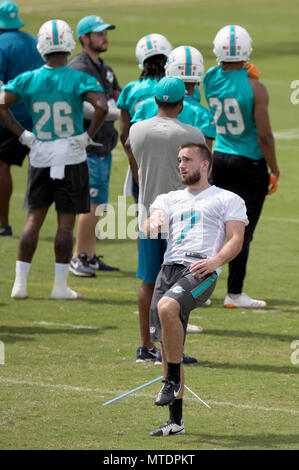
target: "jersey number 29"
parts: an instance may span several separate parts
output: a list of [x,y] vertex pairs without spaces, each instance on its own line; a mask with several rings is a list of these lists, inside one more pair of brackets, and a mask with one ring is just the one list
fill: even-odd
[[[209,100],[209,106],[212,108],[216,108],[214,113],[214,117],[216,125],[216,132],[219,134],[224,135],[228,132],[232,135],[240,135],[245,129],[244,121],[243,118],[238,101],[234,98],[225,98],[222,103],[219,99],[215,97],[211,97]],[[219,125],[218,122],[223,113],[227,119],[228,122],[224,125]]]

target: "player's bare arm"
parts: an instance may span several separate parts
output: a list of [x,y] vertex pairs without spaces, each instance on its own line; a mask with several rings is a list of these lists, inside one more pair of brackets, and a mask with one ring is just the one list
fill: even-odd
[[130,124],[130,120],[131,120],[129,112],[126,110],[120,110],[119,132],[121,142],[124,147],[125,147],[125,144],[129,135]]
[[108,111],[108,107],[103,93],[97,92],[89,92],[85,94],[85,98],[94,108],[94,112],[90,124],[88,131],[87,130],[88,134],[92,139],[102,125],[104,121]]
[[279,175],[279,169],[276,157],[275,148],[275,144],[270,122],[268,109],[269,101],[269,97],[267,89],[262,83],[254,79],[249,79],[253,90],[255,102],[254,112],[254,116],[258,134],[258,140],[259,146],[264,157],[271,170],[272,174],[277,178]]
[[129,137],[128,137],[125,143],[124,147],[126,152],[128,156],[129,162],[133,175],[136,184],[138,184],[138,166],[131,148],[130,141]]
[[167,216],[165,212],[157,209],[152,214],[146,221],[143,228],[144,233],[146,234],[148,238],[153,238],[157,236],[161,231],[166,230],[167,222]]
[[18,137],[23,133],[24,129],[16,120],[13,115],[9,108],[18,101],[17,96],[12,93],[8,91],[4,91],[0,93],[0,119],[5,125],[8,129]]
[[244,236],[245,224],[241,221],[227,221],[226,224],[226,235],[227,241],[222,248],[213,258],[203,259],[195,263],[190,267],[190,271],[195,275],[203,276],[208,274],[214,271],[221,266],[229,262],[237,256],[240,252],[242,248]]

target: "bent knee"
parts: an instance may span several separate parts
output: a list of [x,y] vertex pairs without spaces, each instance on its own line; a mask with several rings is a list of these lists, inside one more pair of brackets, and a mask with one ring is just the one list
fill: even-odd
[[162,298],[161,298],[157,305],[159,317],[162,318],[168,318],[174,316],[179,315],[180,311],[180,305],[176,300],[166,296]]

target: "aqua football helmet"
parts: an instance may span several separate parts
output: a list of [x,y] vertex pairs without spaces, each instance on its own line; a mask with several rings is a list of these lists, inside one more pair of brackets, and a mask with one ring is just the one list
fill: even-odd
[[143,71],[143,64],[146,59],[155,55],[163,55],[168,56],[172,49],[172,45],[170,43],[167,38],[160,34],[149,34],[141,38],[137,43],[135,53],[139,68]]
[[195,48],[191,46],[179,46],[171,51],[168,57],[165,67],[165,72],[166,76],[176,76],[180,78],[185,82],[191,82],[201,84],[204,74],[204,61],[201,53]]
[[65,21],[61,20],[50,20],[43,24],[40,29],[38,33],[37,40],[38,38],[37,48],[43,58],[48,54],[59,52],[67,52],[70,56],[76,45],[71,27]]
[[217,62],[219,66],[222,62],[236,62],[241,61],[248,62],[250,55],[252,51],[252,40],[247,31],[242,27],[238,25],[227,25],[220,30],[216,35],[214,41],[213,40],[214,47],[213,51],[216,56]]

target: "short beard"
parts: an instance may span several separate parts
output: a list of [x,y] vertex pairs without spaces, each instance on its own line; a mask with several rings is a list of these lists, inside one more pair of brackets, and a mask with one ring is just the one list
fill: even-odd
[[181,178],[182,179],[182,183],[188,186],[193,185],[199,182],[201,178],[201,176],[200,171],[197,171],[192,174]]

